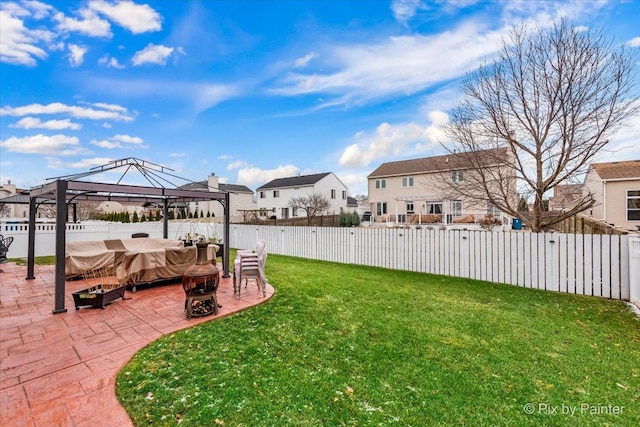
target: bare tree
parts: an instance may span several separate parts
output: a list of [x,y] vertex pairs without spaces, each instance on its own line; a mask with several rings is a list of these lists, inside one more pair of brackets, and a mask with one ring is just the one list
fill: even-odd
[[77,220],[82,221],[96,218],[103,212],[99,209],[100,203],[95,201],[82,201],[77,203]]
[[[620,44],[615,44],[600,31],[579,29],[564,20],[547,30],[522,28],[512,30],[496,60],[467,75],[462,84],[463,98],[452,112],[447,135],[454,144],[447,149],[452,152],[472,153],[487,149],[506,148],[512,171],[503,176],[483,170],[483,162],[471,162],[469,166],[473,171],[458,190],[478,194],[507,214],[519,218],[534,231],[538,232],[592,206],[594,202],[592,194],[584,194],[571,209],[551,215],[543,215],[543,196],[558,185],[578,182],[598,152],[603,149],[626,119],[638,112],[637,71],[637,55]],[[518,209],[519,198],[505,191],[514,191],[501,184],[505,176],[515,176],[520,194],[534,202],[532,212],[528,214]]]
[[308,226],[309,224],[310,226],[312,217],[316,216],[330,208],[331,204],[325,195],[315,193],[305,196],[295,197],[289,200],[288,206],[294,209],[300,209],[306,212]]

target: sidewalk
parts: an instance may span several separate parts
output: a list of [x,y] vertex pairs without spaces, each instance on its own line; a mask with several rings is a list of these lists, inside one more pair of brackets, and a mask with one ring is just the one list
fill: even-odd
[[94,285],[83,281],[67,281],[65,305],[68,313],[52,314],[54,303],[54,266],[36,266],[34,280],[25,280],[26,268],[10,263],[0,265],[4,272],[0,273],[0,426],[132,426],[131,421],[115,397],[115,379],[118,372],[140,348],[162,336],[200,323],[219,319],[265,301],[273,295],[274,289],[267,284],[267,298],[251,283],[240,300],[234,298],[231,278],[222,278],[217,294],[219,303],[223,306],[218,314],[186,320],[184,314],[184,294],[181,283],[139,288],[136,293],[126,292],[126,300],[117,300],[104,308],[81,308],[76,312],[71,293]]

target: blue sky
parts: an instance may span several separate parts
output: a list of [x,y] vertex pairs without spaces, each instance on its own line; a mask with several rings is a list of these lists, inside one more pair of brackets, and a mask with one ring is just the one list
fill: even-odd
[[[321,172],[333,172],[348,186],[350,195],[366,194],[366,176],[383,162],[442,154],[447,112],[456,102],[459,79],[494,54],[511,26],[525,22],[544,27],[565,16],[584,26],[601,25],[615,41],[640,50],[640,3],[636,1],[510,1],[490,2],[470,0],[319,1],[291,0],[218,1],[172,0],[122,1],[112,0],[62,1],[1,0],[0,13],[0,184],[10,180],[22,189],[42,184],[46,178],[80,172],[114,159],[135,157],[172,168],[177,175],[200,181],[214,171],[221,181],[255,188],[274,178]],[[640,118],[634,116],[599,160],[606,161],[639,158]]]

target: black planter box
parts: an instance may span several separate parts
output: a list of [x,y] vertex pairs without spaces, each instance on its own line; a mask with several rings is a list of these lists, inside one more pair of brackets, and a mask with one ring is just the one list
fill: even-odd
[[124,293],[127,286],[118,284],[108,285],[103,285],[99,284],[96,286],[72,293],[76,310],[79,310],[79,307],[87,306],[105,308],[105,305],[109,304],[119,298],[125,299]]

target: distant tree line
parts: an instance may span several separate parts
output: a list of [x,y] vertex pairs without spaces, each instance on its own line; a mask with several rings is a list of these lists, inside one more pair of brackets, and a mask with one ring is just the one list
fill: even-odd
[[[128,212],[119,212],[99,213],[93,216],[94,219],[108,221],[112,222],[133,223],[152,221],[159,221],[163,218],[161,210],[158,210],[148,215],[143,214],[139,215],[135,211],[132,215]],[[179,211],[175,212],[171,209],[168,213],[168,220],[181,219],[205,218],[205,215],[203,211],[190,212],[189,214]],[[213,216],[210,212],[206,212],[206,217],[209,218]]]

